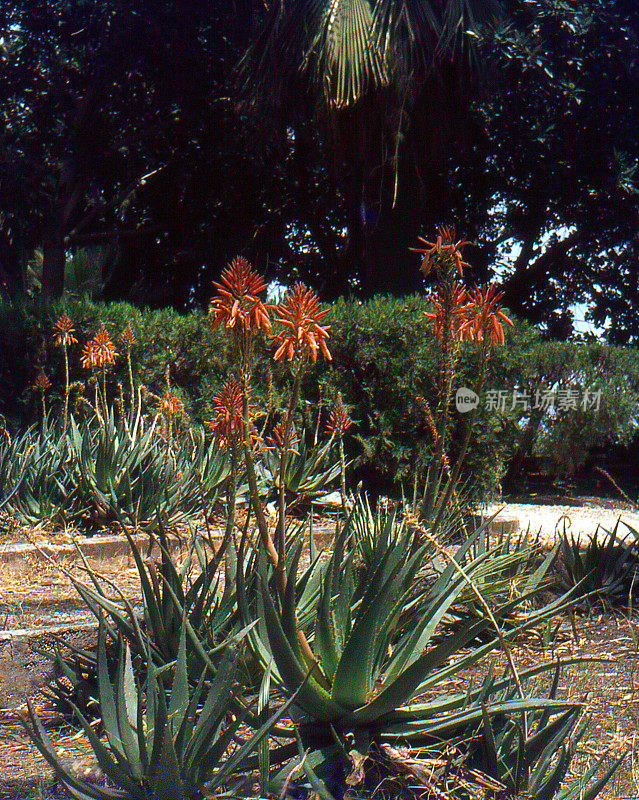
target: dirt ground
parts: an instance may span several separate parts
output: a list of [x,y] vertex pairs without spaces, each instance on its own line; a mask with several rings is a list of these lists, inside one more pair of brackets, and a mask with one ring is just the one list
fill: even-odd
[[[576,617],[577,640],[568,618],[556,619],[560,626],[553,640],[544,647],[540,636],[531,636],[515,649],[516,661],[521,669],[560,657],[584,656],[603,660],[565,668],[559,689],[562,697],[584,700],[584,709],[591,718],[586,736],[573,763],[576,773],[591,759],[607,751],[611,756],[629,754],[601,797],[605,800],[639,797],[639,751],[637,740],[639,717],[639,652],[636,643],[639,632],[639,616],[630,623],[621,614]],[[24,696],[29,695],[36,703],[45,727],[69,763],[91,765],[90,750],[83,735],[74,730],[41,694],[39,680],[30,686],[28,677],[12,699],[0,704],[0,800],[38,797],[38,781],[50,782],[52,772],[27,737],[20,721],[25,709]],[[31,627],[59,614],[71,614],[82,611],[83,606],[68,576],[83,574],[77,565],[63,564],[61,569],[47,562],[37,561],[19,575],[0,569],[0,619],[10,620],[14,629],[21,620]],[[131,565],[102,563],[97,569],[132,600],[139,600],[137,570]],[[499,669],[503,658],[499,652],[446,688],[447,691],[462,690],[485,674],[491,660]]]

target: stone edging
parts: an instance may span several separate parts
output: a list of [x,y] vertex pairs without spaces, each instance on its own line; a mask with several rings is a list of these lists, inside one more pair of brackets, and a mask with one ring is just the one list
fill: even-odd
[[[28,558],[43,561],[50,559],[57,561],[77,561],[80,557],[77,549],[72,542],[58,545],[44,542],[36,545],[29,543],[12,544],[0,547],[0,563],[14,569],[20,568]],[[100,559],[109,559],[121,557],[129,557],[131,552],[128,540],[122,535],[109,535],[92,537],[76,541],[85,557]],[[149,539],[148,535],[137,535],[133,537],[136,544],[144,554],[148,547]],[[169,547],[173,552],[185,543],[173,535],[167,535]],[[159,552],[156,545],[154,552]]]

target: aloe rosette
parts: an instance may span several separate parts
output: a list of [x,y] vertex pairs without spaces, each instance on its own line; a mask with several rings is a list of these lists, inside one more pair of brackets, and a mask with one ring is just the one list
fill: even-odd
[[561,582],[566,588],[580,583],[585,601],[597,599],[603,603],[613,606],[625,606],[632,603],[639,572],[639,532],[619,519],[610,532],[599,526],[585,548],[574,536],[569,536],[565,528],[559,540],[561,548],[562,562],[565,573]]
[[[321,447],[309,448],[306,444],[303,434],[296,450],[287,452],[284,474],[284,484],[287,497],[291,502],[316,498],[326,493],[330,484],[340,475],[340,462],[331,460],[332,440]],[[257,465],[257,471],[261,481],[275,491],[279,490],[279,478],[281,454],[274,448],[263,450],[260,460]]]
[[203,797],[203,790],[212,791],[224,787],[236,792],[251,778],[246,775],[247,760],[288,709],[294,697],[266,720],[254,734],[237,747],[235,741],[244,716],[237,709],[247,708],[236,692],[236,666],[240,637],[228,648],[220,664],[203,672],[195,687],[190,686],[187,671],[186,630],[182,626],[170,695],[167,700],[161,676],[148,654],[144,658],[146,678],[142,687],[135,674],[129,645],[122,647],[114,680],[110,675],[107,657],[105,625],[99,627],[98,656],[99,705],[108,744],[103,743],[79,708],[74,709],[109,785],[99,786],[82,780],[64,764],[29,703],[30,725],[25,725],[29,736],[72,796],[80,800],[192,800]]
[[[429,558],[428,544],[421,544],[415,532],[408,531],[393,513],[389,515],[381,531],[373,562],[364,574],[358,573],[353,564],[356,549],[349,545],[352,516],[337,536],[333,553],[324,570],[313,622],[305,628],[317,663],[308,663],[299,642],[300,622],[295,604],[299,594],[296,575],[302,548],[300,542],[293,550],[288,567],[286,590],[281,600],[263,575],[258,609],[261,619],[247,637],[257,659],[270,670],[271,678],[287,695],[297,691],[298,723],[301,745],[315,754],[308,764],[332,763],[341,754],[366,756],[372,746],[403,746],[414,752],[441,742],[460,742],[467,734],[494,719],[521,719],[522,715],[544,714],[537,741],[551,742],[557,715],[577,712],[581,704],[544,697],[514,695],[515,680],[512,673],[498,682],[490,675],[477,689],[458,695],[437,693],[440,686],[496,648],[571,604],[570,594],[537,611],[517,614],[517,626],[498,635],[489,620],[481,617],[447,636],[434,638],[436,629],[467,586],[467,580],[451,564],[439,575],[437,595],[433,596],[418,578],[425,560]],[[471,577],[492,557],[490,549],[464,562],[464,572]],[[238,574],[238,603],[247,623],[252,616],[241,570]],[[535,589],[499,607],[499,618],[512,617],[514,610],[535,593]],[[293,756],[295,748],[290,745],[272,756],[271,761]],[[426,694],[433,698],[423,702],[413,703],[415,697]],[[297,759],[279,775],[279,780],[299,763]],[[523,681],[539,669],[517,676]],[[464,558],[471,547],[464,546]]]
[[77,506],[77,492],[70,467],[71,456],[68,439],[60,437],[46,414],[40,426],[32,426],[21,435],[11,439],[7,436],[0,446],[0,507],[5,513],[9,513],[30,523],[35,523],[58,516],[70,518]]
[[145,432],[132,435],[124,418],[116,422],[114,412],[110,409],[102,426],[93,429],[86,421],[79,425],[71,417],[70,428],[71,449],[75,477],[82,500],[96,518],[103,520],[118,519],[133,527],[154,525],[160,512],[162,516],[174,522],[200,510],[203,503],[212,504],[217,500],[230,473],[224,454],[212,442],[206,443],[202,430],[194,430],[191,437],[184,437],[177,447],[167,450],[167,445],[158,438],[153,426]]

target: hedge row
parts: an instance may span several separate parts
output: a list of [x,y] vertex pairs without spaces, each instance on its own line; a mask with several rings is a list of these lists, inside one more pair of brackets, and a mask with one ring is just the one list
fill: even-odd
[[[423,312],[429,308],[426,297],[418,295],[398,299],[379,297],[365,303],[343,300],[329,307],[331,363],[319,362],[307,375],[304,388],[306,425],[314,427],[319,402],[326,406],[339,389],[356,424],[348,446],[354,478],[360,474],[386,492],[409,486],[427,460],[432,440],[415,398],[421,395],[434,401],[438,356],[431,330]],[[476,438],[469,461],[469,474],[485,488],[496,483],[534,416],[519,400],[512,408],[512,389],[535,396],[536,390],[570,386],[580,394],[577,408],[551,408],[537,424],[537,450],[550,455],[569,473],[579,466],[594,447],[629,441],[638,429],[639,353],[636,349],[609,347],[596,342],[581,344],[544,341],[536,330],[519,321],[508,333],[507,345],[492,354],[485,388],[503,392],[504,408],[480,405]],[[138,342],[132,350],[137,379],[156,394],[164,390],[166,363],[171,365],[171,382],[193,422],[209,418],[211,397],[231,368],[226,337],[219,331],[211,331],[207,315],[199,310],[183,316],[172,310],[141,310],[125,303],[103,304],[80,301],[66,303],[64,308],[75,323],[79,342],[70,349],[71,381],[86,381],[87,373],[79,364],[82,347],[103,321],[115,341],[129,323]],[[32,385],[42,367],[53,384],[47,401],[60,404],[64,370],[61,350],[53,345],[53,325],[63,307],[34,303],[0,304],[0,411],[11,428],[23,427],[37,418],[38,404]],[[283,402],[287,371],[271,363],[266,343],[254,381],[257,394],[266,395],[271,367],[276,404]],[[461,352],[456,386],[476,386],[474,345],[468,343]],[[125,358],[119,358],[109,378],[112,390],[117,391],[117,381],[128,387]],[[601,390],[599,410],[580,408],[584,390]],[[458,415],[457,423],[462,430],[465,417]]]

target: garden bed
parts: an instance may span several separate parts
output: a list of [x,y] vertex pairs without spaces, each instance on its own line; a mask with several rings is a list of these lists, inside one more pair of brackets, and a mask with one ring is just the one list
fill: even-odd
[[[92,751],[84,739],[39,691],[53,675],[50,663],[33,649],[46,643],[47,634],[16,630],[20,627],[33,628],[54,625],[75,629],[73,636],[92,637],[94,628],[82,628],[84,606],[72,585],[71,576],[82,577],[82,562],[47,557],[27,561],[20,571],[0,570],[1,612],[6,622],[0,649],[0,777],[0,799],[37,797],[38,780],[51,781],[52,772],[28,739],[20,723],[27,696],[34,700],[47,730],[70,764],[74,763],[82,773],[93,768]],[[572,765],[578,771],[591,758],[608,750],[613,755],[630,754],[601,797],[607,800],[639,797],[639,787],[635,774],[639,764],[635,747],[639,721],[639,654],[633,628],[639,628],[639,619],[630,623],[624,616],[611,614],[575,617],[576,638],[569,616],[558,617],[548,629],[545,641],[542,635],[530,635],[514,649],[518,665],[524,668],[560,657],[585,656],[606,661],[567,667],[561,681],[560,697],[576,700],[585,697],[587,710],[592,716],[588,732]],[[123,555],[113,558],[90,559],[91,568],[115,584],[134,604],[139,603],[138,571]],[[585,532],[593,533],[597,523],[606,526],[609,518],[628,517],[628,509],[617,505],[612,509],[590,503],[586,506],[568,506],[573,526],[592,522]],[[532,532],[536,523],[561,517],[565,508],[538,503],[533,513],[528,510],[533,504],[507,503],[502,514],[519,517],[521,530],[527,528],[526,514],[530,514]],[[493,663],[499,670],[505,665],[499,652],[465,673],[447,691],[464,691],[472,681],[476,685]],[[327,520],[317,527],[328,542],[335,523]],[[56,534],[30,531],[28,537],[55,538]],[[211,530],[214,536],[220,533],[218,525]]]

